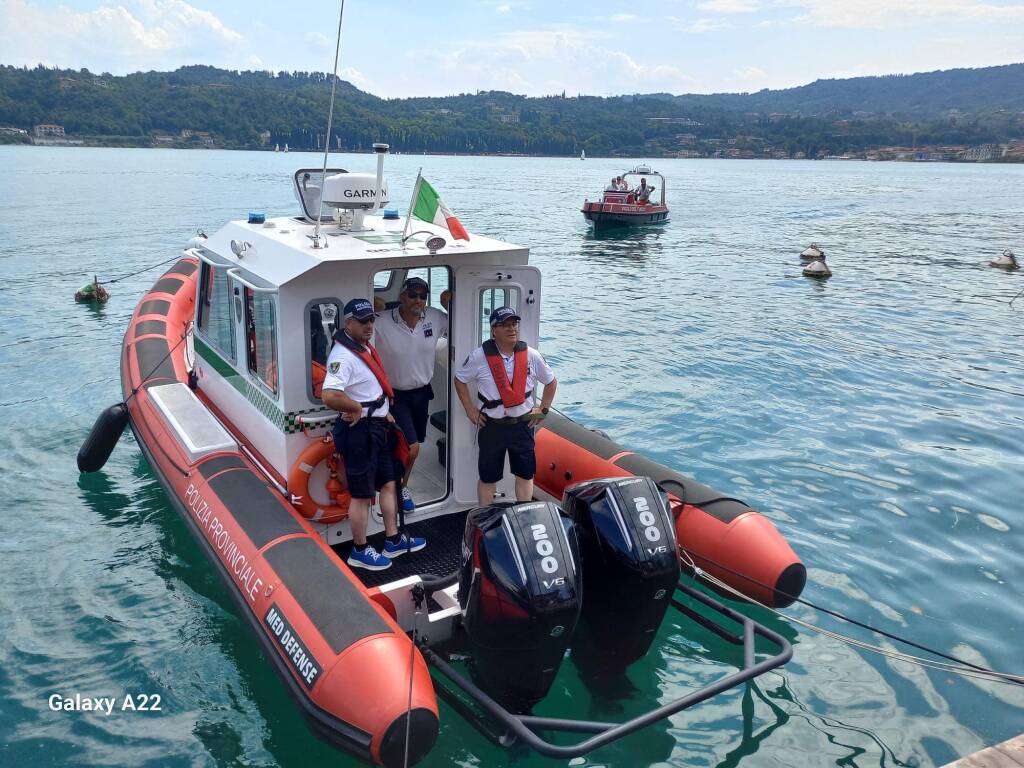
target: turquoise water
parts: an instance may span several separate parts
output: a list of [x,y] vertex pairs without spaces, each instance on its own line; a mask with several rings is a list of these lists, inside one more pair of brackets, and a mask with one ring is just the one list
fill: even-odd
[[[570,416],[767,512],[810,568],[806,597],[864,621],[994,668],[1024,673],[1024,460],[1024,298],[1009,307],[1024,278],[985,266],[1007,246],[1024,254],[1024,166],[661,160],[669,185],[670,223],[647,231],[593,236],[577,209],[630,161],[394,156],[387,161],[393,200],[403,210],[419,165],[469,229],[529,246],[544,275],[543,350],[560,378],[558,403]],[[0,147],[0,503],[0,610],[0,765],[348,765],[351,761],[311,737],[232,606],[227,593],[173,510],[129,435],[101,474],[79,477],[73,457],[99,410],[119,398],[118,359],[122,334],[138,298],[160,274],[159,269],[112,285],[112,300],[100,310],[72,303],[71,296],[92,274],[114,277],[172,257],[198,226],[210,231],[250,210],[293,213],[290,173],[299,165],[319,166],[320,158],[298,154]],[[794,660],[780,671],[571,764],[575,765],[798,766],[936,765],[1024,731],[1024,688],[962,679],[873,655],[756,614],[795,641]],[[631,689],[593,693],[568,662],[540,713],[620,720],[725,674],[738,659],[734,648],[670,615],[649,657],[630,671]],[[534,755],[506,756],[442,706],[442,737],[424,765],[559,765]],[[47,699],[53,693],[90,696],[161,695],[161,712],[103,715],[49,711]],[[825,247],[835,276],[824,284],[801,277],[797,254],[813,240]],[[875,643],[880,639],[797,606],[789,614]],[[372,157],[341,156],[335,164],[369,172]]]

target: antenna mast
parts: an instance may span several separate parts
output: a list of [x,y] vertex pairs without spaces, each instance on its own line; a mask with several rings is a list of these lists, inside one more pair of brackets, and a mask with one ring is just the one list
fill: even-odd
[[320,228],[323,209],[323,201],[324,187],[328,157],[330,147],[334,105],[336,91],[338,63],[339,57],[342,26],[345,4],[345,0],[341,0],[334,63],[331,96],[324,153],[322,172],[320,184],[321,190],[318,214],[314,233],[312,237],[314,248],[327,247],[326,240],[321,246]]

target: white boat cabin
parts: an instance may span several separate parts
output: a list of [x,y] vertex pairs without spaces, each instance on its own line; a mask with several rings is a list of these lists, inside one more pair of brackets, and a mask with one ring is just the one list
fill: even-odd
[[[324,406],[316,391],[315,370],[324,364],[345,304],[354,297],[368,297],[389,309],[396,306],[403,282],[410,276],[422,277],[430,287],[428,305],[441,307],[445,291],[450,331],[437,345],[428,433],[408,485],[417,503],[417,521],[477,504],[477,463],[476,430],[467,419],[452,386],[453,370],[490,335],[488,317],[493,308],[509,304],[521,314],[521,338],[534,347],[539,342],[540,273],[528,264],[528,249],[470,233],[470,241],[454,241],[448,230],[413,219],[408,230],[416,233],[402,245],[404,219],[379,213],[388,198],[379,163],[377,176],[349,173],[342,169],[302,169],[295,174],[295,191],[301,205],[300,215],[232,221],[187,251],[201,260],[194,331],[195,369],[199,394],[283,493],[290,469],[310,442],[328,433],[337,414]],[[310,480],[310,494],[320,503],[328,503],[325,485],[329,470],[321,463]],[[351,539],[347,520],[321,530],[332,546]],[[513,478],[507,470],[497,496],[514,500]],[[383,529],[377,505],[371,509],[370,534]],[[321,213],[320,188],[327,188]],[[319,243],[315,238],[320,215]]]

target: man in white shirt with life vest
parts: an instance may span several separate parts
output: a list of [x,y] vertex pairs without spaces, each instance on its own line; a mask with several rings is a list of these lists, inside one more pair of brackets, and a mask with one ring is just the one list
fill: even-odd
[[399,299],[399,306],[382,314],[376,324],[373,340],[395,392],[392,414],[397,425],[404,433],[411,449],[402,484],[403,507],[406,512],[415,511],[415,504],[407,485],[421,445],[426,439],[429,402],[434,396],[431,384],[434,372],[437,342],[448,330],[448,315],[437,308],[426,305],[429,295],[429,285],[420,277],[410,277],[403,284]]
[[[519,340],[519,316],[512,307],[496,308],[489,316],[492,338],[472,352],[455,375],[455,388],[469,420],[480,428],[478,437],[479,503],[484,506],[493,504],[497,481],[502,479],[506,452],[515,481],[516,499],[521,502],[532,500],[536,462],[533,426],[548,413],[556,392],[557,380],[540,353]],[[533,405],[533,391],[538,382],[545,386],[540,406]],[[468,383],[477,383],[479,407],[472,401]]]
[[[349,301],[344,307],[344,327],[334,335],[334,343],[327,360],[322,396],[325,405],[341,413],[333,431],[336,452],[343,457],[348,491],[351,496],[349,518],[353,539],[353,548],[347,562],[351,566],[375,571],[390,568],[392,558],[426,547],[425,539],[400,534],[398,530],[395,480],[401,476],[402,466],[392,454],[390,428],[394,421],[389,412],[393,390],[376,351],[369,343],[377,316],[370,301],[362,298]],[[386,537],[381,554],[366,539],[370,504],[379,490]]]

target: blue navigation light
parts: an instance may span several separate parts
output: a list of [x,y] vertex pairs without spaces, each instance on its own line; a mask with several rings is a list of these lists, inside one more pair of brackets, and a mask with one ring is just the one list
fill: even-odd
[[261,212],[248,212],[248,224],[263,224],[265,221],[265,213]]
[[395,220],[399,219],[399,211],[396,209],[385,209],[383,213],[383,219],[388,220]]

